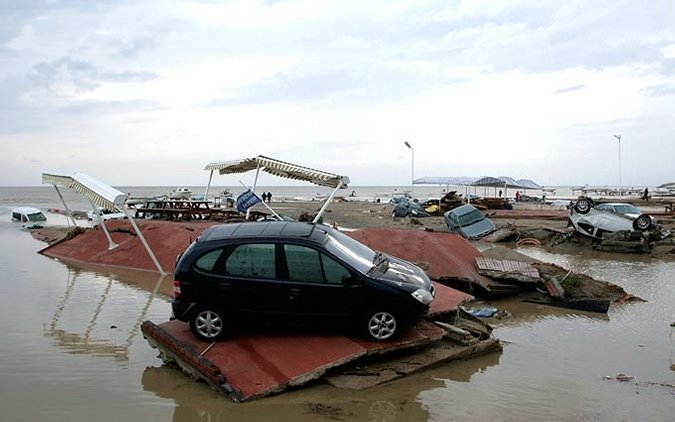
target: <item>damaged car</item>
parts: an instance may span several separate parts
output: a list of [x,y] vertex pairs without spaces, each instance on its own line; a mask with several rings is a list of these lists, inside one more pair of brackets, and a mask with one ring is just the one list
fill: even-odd
[[465,204],[449,211],[444,214],[444,220],[448,227],[452,231],[457,232],[467,239],[476,240],[481,238],[495,231],[497,226],[489,219],[477,208],[469,204]]
[[392,217],[429,217],[430,215],[419,203],[406,199],[400,199],[397,203],[392,212]]
[[591,198],[582,197],[570,206],[569,223],[577,232],[594,238],[601,239],[604,233],[611,233],[619,231],[638,231],[642,232],[649,231],[655,225],[655,221],[651,216],[641,213],[639,209],[631,204],[621,203],[609,203],[596,205]]

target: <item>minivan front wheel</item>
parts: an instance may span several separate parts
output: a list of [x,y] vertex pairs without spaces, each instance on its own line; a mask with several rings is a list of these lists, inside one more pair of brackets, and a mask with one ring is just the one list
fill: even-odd
[[397,332],[399,325],[395,315],[387,311],[381,310],[377,310],[366,313],[362,323],[364,332],[368,339],[376,341],[383,341],[391,339]]
[[224,318],[222,311],[207,307],[201,307],[195,311],[190,319],[189,323],[191,330],[195,336],[201,340],[210,342],[222,339],[226,333]]

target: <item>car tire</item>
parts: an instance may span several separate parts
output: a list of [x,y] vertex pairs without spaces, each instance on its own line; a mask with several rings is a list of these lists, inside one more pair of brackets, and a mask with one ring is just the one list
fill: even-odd
[[400,327],[399,321],[398,320],[394,313],[381,309],[368,311],[362,320],[361,326],[363,333],[368,340],[381,342],[389,340],[396,336]]
[[225,320],[223,312],[212,307],[203,306],[196,309],[192,314],[189,320],[190,329],[197,338],[204,341],[211,342],[219,340],[225,337],[227,332],[225,324]]
[[591,199],[587,198],[581,198],[575,203],[574,208],[575,211],[580,214],[586,214],[590,211],[593,206],[593,202]]
[[652,225],[652,222],[651,217],[645,214],[640,214],[633,222],[633,228],[637,231],[645,231],[650,229]]

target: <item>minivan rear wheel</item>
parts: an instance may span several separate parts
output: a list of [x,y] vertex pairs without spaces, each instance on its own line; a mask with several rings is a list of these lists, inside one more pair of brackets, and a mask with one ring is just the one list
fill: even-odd
[[226,329],[224,315],[222,311],[209,307],[199,307],[192,315],[189,321],[190,328],[194,335],[201,340],[211,342],[222,339],[226,334]]
[[369,340],[380,341],[385,341],[394,337],[397,333],[399,326],[398,320],[393,313],[383,310],[374,310],[366,313],[362,321],[362,328],[364,333]]

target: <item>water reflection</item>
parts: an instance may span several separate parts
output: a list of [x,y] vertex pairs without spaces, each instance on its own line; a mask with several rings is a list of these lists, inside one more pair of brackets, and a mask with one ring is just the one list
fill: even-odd
[[143,389],[152,392],[161,398],[172,399],[176,405],[173,421],[196,420],[214,422],[241,419],[267,421],[273,414],[275,420],[286,421],[308,420],[316,418],[336,420],[397,421],[428,420],[427,410],[414,398],[424,391],[441,387],[449,380],[463,382],[469,382],[473,376],[499,364],[501,351],[473,359],[450,362],[390,383],[362,391],[338,389],[321,382],[276,396],[240,404],[232,403],[228,397],[210,390],[205,383],[195,382],[172,366],[149,367],[144,370],[142,378]]
[[276,421],[327,420],[402,421],[428,420],[428,413],[419,403],[411,399],[422,389],[442,385],[442,381],[426,377],[416,384],[396,382],[387,386],[361,391],[338,390],[325,384],[317,384],[297,390],[292,390],[280,395],[239,404],[231,402],[226,396],[212,391],[203,383],[197,383],[184,376],[177,377],[178,370],[166,366],[145,368],[142,379],[143,390],[152,392],[162,398],[171,399],[176,403],[172,421],[195,421],[222,422],[236,420],[259,421],[268,421],[272,418]]
[[[166,275],[155,277],[155,282],[145,303],[128,332],[126,338],[119,340],[97,337],[93,335],[100,316],[105,308],[106,302],[111,296],[111,291],[115,282],[120,282],[109,272],[104,290],[96,302],[94,309],[83,332],[70,331],[59,327],[61,320],[68,309],[69,305],[73,307],[79,321],[85,320],[78,302],[71,304],[72,296],[78,293],[78,289],[90,293],[94,286],[90,283],[77,283],[78,277],[85,273],[78,268],[69,268],[65,292],[56,307],[52,318],[49,324],[44,330],[44,336],[52,338],[54,343],[68,353],[77,354],[87,354],[98,356],[112,357],[119,361],[127,361],[130,346],[140,330],[140,326],[147,316],[149,308],[164,282]],[[112,325],[110,329],[116,329],[118,326]],[[98,273],[99,278],[103,275]]]

